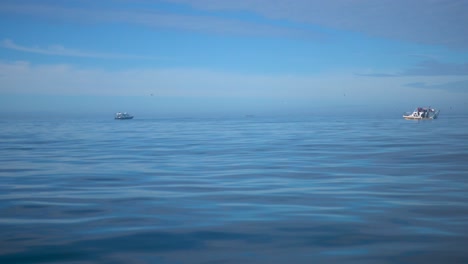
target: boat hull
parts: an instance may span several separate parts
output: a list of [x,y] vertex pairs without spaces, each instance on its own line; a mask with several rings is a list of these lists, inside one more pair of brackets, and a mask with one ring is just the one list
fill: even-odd
[[403,116],[404,119],[409,120],[432,120],[437,118],[424,118],[420,117],[408,116]]

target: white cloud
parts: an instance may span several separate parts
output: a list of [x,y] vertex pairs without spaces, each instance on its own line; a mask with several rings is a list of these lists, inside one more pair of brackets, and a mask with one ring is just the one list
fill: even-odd
[[[204,69],[160,69],[154,68],[113,71],[98,69],[87,69],[66,65],[33,65],[27,62],[4,63],[0,63],[0,93],[7,94],[51,94],[74,95],[115,95],[144,96],[152,94],[156,96],[224,98],[270,98],[309,99],[313,101],[340,101],[349,100],[355,103],[387,101],[400,99],[404,93],[411,93],[411,89],[418,92],[418,88],[408,88],[406,84],[421,82],[419,77],[405,76],[385,79],[368,77],[344,73],[333,73],[317,75],[276,75],[242,74],[230,72],[223,72]],[[445,83],[463,81],[463,77],[432,76],[423,78],[424,82],[428,85],[435,83]],[[445,94],[440,98],[451,96],[449,91],[440,85],[440,89],[434,89],[423,95],[418,93],[418,97],[431,96],[437,93]]]

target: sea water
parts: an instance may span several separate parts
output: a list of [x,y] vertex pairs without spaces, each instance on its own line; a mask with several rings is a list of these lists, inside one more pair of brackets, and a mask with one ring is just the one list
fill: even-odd
[[441,117],[436,121],[408,121],[398,116],[381,118],[365,117],[345,117],[323,118],[315,116],[272,118],[261,117],[219,118],[137,118],[133,120],[93,119],[12,119],[0,121],[0,263],[333,263],[468,263],[468,117]]

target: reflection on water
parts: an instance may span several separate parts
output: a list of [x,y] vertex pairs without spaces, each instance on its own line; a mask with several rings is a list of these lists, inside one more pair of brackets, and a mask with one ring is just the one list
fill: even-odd
[[124,122],[109,120],[2,121],[0,135],[0,224],[2,235],[0,242],[0,263],[70,262],[77,263],[101,262],[118,263],[312,263],[316,261],[324,263],[467,263],[468,225],[467,191],[468,153],[468,119],[442,119],[425,122],[414,122],[397,119],[350,119],[338,120],[306,118],[293,120],[257,118],[219,120],[215,119],[139,120]]

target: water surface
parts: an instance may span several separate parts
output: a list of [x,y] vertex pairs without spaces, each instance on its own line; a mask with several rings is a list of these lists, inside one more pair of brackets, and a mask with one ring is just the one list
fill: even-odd
[[416,122],[397,117],[379,118],[330,118],[308,117],[295,118],[165,119],[139,119],[119,121],[108,119],[3,120],[0,125],[0,263],[7,263],[355,263],[468,263],[468,144],[468,117],[450,118],[441,116],[439,120]]

